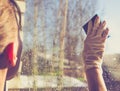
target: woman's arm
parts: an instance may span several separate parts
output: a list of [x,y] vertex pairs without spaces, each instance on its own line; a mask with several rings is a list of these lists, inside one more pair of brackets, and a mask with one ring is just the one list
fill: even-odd
[[99,17],[96,17],[95,21],[93,24],[92,21],[89,22],[88,27],[87,37],[86,38],[84,44],[83,56],[85,68],[86,75],[88,83],[89,91],[107,91],[104,81],[102,74],[102,67],[101,69],[103,55],[105,43],[106,37],[107,39],[108,31],[109,31],[108,28],[105,27],[106,23],[105,21],[101,23]]
[[107,91],[104,81],[102,74],[101,75],[101,70],[97,68],[93,68],[95,69],[90,69],[86,71],[86,75],[88,83],[89,91]]

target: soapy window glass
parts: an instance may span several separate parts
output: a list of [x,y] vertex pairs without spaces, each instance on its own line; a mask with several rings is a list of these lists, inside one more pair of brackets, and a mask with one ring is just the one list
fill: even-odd
[[[104,0],[106,1],[98,0],[68,0],[69,2],[66,0],[29,0],[23,1],[25,0],[19,0],[18,2],[22,10],[22,14],[24,25],[23,29],[24,35],[24,45],[23,52],[21,60],[22,62],[21,69],[16,77],[10,81],[8,81],[8,87],[9,91],[23,89],[27,91],[32,91],[36,89],[40,90],[47,91],[47,89],[55,91],[55,89],[59,89],[63,88],[66,91],[78,91],[82,86],[85,91],[87,85],[86,84],[82,60],[82,55],[83,43],[86,36],[82,27],[87,21],[97,13],[100,15],[101,19],[105,19],[110,30],[110,36],[107,40],[103,65],[103,74],[107,87],[109,91],[119,91],[120,76],[119,72],[120,68],[119,61],[120,63],[120,48],[119,37],[120,33],[119,29],[120,19],[120,11],[119,13],[120,4],[119,6],[120,1],[118,0],[115,1],[111,0]],[[26,8],[23,7],[26,5]]]

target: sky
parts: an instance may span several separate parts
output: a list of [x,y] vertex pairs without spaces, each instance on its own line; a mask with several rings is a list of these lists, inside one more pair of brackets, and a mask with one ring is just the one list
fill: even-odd
[[111,37],[107,39],[106,48],[106,53],[112,54],[116,53],[120,53],[120,10],[119,12],[120,6],[120,0],[105,0],[105,20],[107,21],[107,25],[110,31],[110,33],[108,33],[112,36]]

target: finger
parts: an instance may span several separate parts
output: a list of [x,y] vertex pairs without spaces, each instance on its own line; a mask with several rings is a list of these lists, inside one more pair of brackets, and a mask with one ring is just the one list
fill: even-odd
[[100,29],[107,29],[105,28],[106,26],[106,21],[103,21],[100,25]]
[[103,38],[107,38],[107,36],[109,31],[108,27],[107,29],[103,31],[102,36]]
[[99,27],[100,23],[100,18],[97,16],[95,19],[94,24],[94,28],[95,30]]
[[94,36],[96,36],[100,25],[100,18],[97,16],[95,19],[94,23],[93,30],[91,35]]
[[87,35],[91,34],[92,29],[93,25],[92,26],[92,21],[89,21],[88,26],[88,28],[87,33],[88,31]]
[[106,28],[105,29],[106,25],[106,21],[104,21],[100,24],[99,29],[97,32],[97,34],[101,36],[101,35]]

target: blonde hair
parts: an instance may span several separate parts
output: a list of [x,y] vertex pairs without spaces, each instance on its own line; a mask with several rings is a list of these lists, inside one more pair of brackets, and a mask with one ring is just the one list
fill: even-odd
[[10,3],[6,3],[8,4],[2,5],[0,7],[0,54],[2,54],[7,45],[13,42],[17,39],[18,35],[18,27],[15,14],[14,8]]

